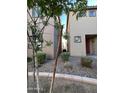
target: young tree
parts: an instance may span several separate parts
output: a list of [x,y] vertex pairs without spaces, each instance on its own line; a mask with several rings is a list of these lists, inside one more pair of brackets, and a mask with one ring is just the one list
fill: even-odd
[[[84,10],[85,10],[87,5],[87,1],[85,0],[27,0],[27,12],[31,20],[31,21],[28,22],[29,28],[32,32],[33,33],[32,36],[33,39],[31,39],[30,34],[29,36],[29,31],[27,31],[28,34],[27,34],[30,41],[33,47],[34,54],[35,58],[36,73],[37,83],[37,89],[38,93],[40,92],[39,89],[39,85],[38,72],[39,74],[38,69],[37,60],[36,55],[38,50],[42,51],[43,37],[44,29],[47,25],[49,23],[49,19],[52,18],[54,18],[56,25],[54,25],[58,28],[59,32],[58,47],[56,53],[55,63],[54,68],[53,75],[52,79],[49,93],[52,93],[53,89],[54,82],[56,70],[57,62],[59,54],[60,39],[62,35],[61,34],[63,27],[61,24],[61,22],[60,15],[61,17],[62,13],[64,13],[68,15],[70,11],[74,11],[73,12],[77,17],[75,18],[78,18],[78,13],[80,13]],[[37,29],[37,23],[38,25],[37,21],[38,19],[45,20],[43,23],[44,26],[41,29]],[[33,18],[31,14],[30,15],[30,11],[31,9],[35,9],[36,13],[38,14],[37,18]],[[38,44],[40,41],[41,47],[38,46]]]

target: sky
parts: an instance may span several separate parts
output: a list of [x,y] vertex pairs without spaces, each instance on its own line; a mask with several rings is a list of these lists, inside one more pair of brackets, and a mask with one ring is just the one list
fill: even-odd
[[88,0],[88,6],[97,5],[97,0]]
[[[66,22],[67,16],[64,14],[62,14],[61,19],[62,19],[61,23],[63,23],[61,24],[65,26],[64,27],[63,31],[65,31],[66,27]],[[97,2],[97,0],[88,0],[88,6],[98,5],[96,4]]]
[[61,19],[63,20],[61,21],[62,25],[64,25],[63,31],[64,29],[64,32],[66,28],[66,24],[67,16],[65,14],[62,14]]

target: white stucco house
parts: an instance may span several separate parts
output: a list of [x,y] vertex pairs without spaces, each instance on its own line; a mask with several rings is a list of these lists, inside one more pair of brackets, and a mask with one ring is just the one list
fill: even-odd
[[82,56],[93,55],[97,55],[97,6],[88,6],[85,13],[84,11],[83,13],[83,10],[81,15],[80,13],[78,20],[76,20],[76,16],[74,15],[73,17],[73,12],[70,12],[67,18],[68,19],[67,24],[66,31],[69,33],[70,37],[68,44],[68,51],[70,51],[71,56]]

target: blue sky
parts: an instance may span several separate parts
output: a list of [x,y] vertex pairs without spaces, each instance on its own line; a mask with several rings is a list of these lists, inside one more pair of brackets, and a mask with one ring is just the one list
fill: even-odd
[[97,5],[97,0],[88,0],[88,4],[89,6],[96,5]]
[[66,28],[66,24],[67,16],[64,14],[63,13],[61,17],[62,21],[61,22],[64,26],[64,31]]
[[[66,22],[67,16],[64,14],[63,13],[61,17],[62,21],[61,22],[64,26],[64,32],[66,28]],[[88,0],[88,6],[98,5],[96,3],[98,2],[95,0]]]

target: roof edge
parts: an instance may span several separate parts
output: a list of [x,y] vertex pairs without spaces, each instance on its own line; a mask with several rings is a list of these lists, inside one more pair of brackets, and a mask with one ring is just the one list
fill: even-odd
[[97,9],[97,6],[87,6],[87,9]]

